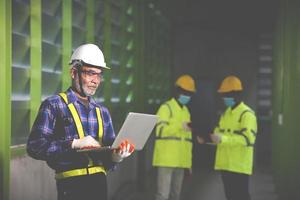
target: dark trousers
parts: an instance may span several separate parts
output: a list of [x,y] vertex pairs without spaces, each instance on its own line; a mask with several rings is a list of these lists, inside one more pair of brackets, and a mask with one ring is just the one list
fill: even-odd
[[249,187],[249,175],[231,172],[225,171],[221,171],[222,179],[224,187],[226,198],[228,200],[250,200]]
[[107,184],[106,175],[103,173],[97,173],[97,174],[78,176],[57,180],[56,185],[57,183],[58,199],[59,200],[83,200],[87,199],[100,200],[107,200]]

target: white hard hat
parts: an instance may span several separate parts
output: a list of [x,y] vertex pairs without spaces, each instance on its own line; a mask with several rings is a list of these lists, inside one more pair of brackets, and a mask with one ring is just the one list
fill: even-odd
[[87,65],[93,66],[99,68],[111,69],[108,67],[107,67],[105,62],[103,53],[102,52],[97,45],[93,44],[84,44],[80,46],[73,52],[73,53],[71,57],[70,62],[69,64],[73,64],[77,61],[82,62]]

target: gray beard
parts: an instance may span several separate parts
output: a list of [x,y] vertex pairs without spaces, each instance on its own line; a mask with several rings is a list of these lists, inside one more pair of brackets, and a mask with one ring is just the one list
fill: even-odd
[[94,94],[89,94],[85,91],[84,86],[82,86],[82,90],[84,91],[81,91],[81,90],[80,83],[79,85],[79,80],[77,80],[79,79],[75,80],[75,87],[77,91],[80,91],[86,96],[89,97],[93,95]]

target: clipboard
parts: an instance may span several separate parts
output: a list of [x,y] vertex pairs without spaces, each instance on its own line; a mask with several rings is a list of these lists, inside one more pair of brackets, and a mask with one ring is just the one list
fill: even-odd
[[156,124],[158,120],[158,116],[150,114],[141,113],[129,112],[121,128],[112,145],[113,146],[106,146],[98,148],[86,149],[80,149],[76,151],[79,152],[92,152],[103,151],[118,148],[118,147],[122,141],[127,140],[131,143],[134,144],[135,150],[142,150],[152,131]]

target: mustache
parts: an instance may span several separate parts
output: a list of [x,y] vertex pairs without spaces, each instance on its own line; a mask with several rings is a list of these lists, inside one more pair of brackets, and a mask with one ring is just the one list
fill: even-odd
[[89,86],[85,86],[88,88],[98,88],[98,85],[87,85]]

